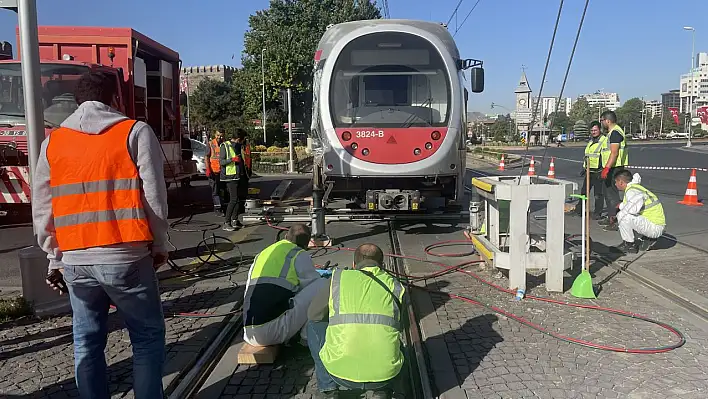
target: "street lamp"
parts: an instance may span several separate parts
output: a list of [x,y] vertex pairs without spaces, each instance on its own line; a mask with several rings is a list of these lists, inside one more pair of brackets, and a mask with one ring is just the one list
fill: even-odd
[[687,142],[686,147],[692,147],[691,140],[692,111],[693,105],[692,99],[694,90],[693,75],[694,62],[695,40],[695,28],[688,26],[684,26],[683,29],[692,32],[692,42],[691,63],[691,67],[689,71],[690,75],[689,78],[690,92],[688,101],[689,107],[688,111],[689,116],[688,133],[688,138]]
[[266,145],[266,139],[267,141],[266,132],[266,111],[265,88],[265,79],[264,60],[266,48],[263,48],[261,54],[262,79],[262,123],[263,135],[264,145]]

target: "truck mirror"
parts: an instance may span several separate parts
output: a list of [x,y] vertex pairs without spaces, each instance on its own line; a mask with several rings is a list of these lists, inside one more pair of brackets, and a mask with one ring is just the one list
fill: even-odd
[[476,93],[480,93],[484,91],[484,68],[480,67],[476,68],[471,68],[471,86],[472,92]]

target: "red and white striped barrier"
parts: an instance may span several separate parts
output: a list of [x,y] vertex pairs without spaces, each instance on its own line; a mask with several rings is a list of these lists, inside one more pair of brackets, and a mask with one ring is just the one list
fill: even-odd
[[704,172],[708,172],[708,168],[681,167],[661,166],[636,166],[630,165],[626,168],[630,170],[634,169],[657,170],[675,170],[679,171],[684,170],[694,170]]
[[0,203],[14,204],[19,203],[30,203],[29,167],[25,166],[6,166],[4,167],[0,167]]

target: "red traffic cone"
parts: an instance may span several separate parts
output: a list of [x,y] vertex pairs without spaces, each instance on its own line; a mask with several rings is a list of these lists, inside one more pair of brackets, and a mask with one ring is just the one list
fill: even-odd
[[685,192],[684,199],[677,203],[692,206],[702,206],[705,204],[698,202],[697,190],[697,186],[696,169],[693,169],[690,176],[686,191]]
[[499,171],[504,171],[505,169],[505,158],[504,154],[502,154],[498,168]]
[[529,167],[528,172],[528,176],[535,176],[535,163],[534,156],[532,156]]
[[549,178],[554,179],[555,177],[555,172],[554,157],[551,158],[549,170],[547,176]]

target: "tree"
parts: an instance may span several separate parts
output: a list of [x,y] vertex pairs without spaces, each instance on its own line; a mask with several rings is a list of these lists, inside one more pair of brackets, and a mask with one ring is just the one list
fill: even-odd
[[491,135],[495,141],[507,141],[510,137],[513,141],[512,132],[513,123],[510,116],[510,115],[505,116],[499,115],[497,119],[491,127]]
[[585,98],[579,97],[572,105],[569,117],[571,122],[574,123],[578,121],[592,121],[597,119],[598,108],[591,106]]
[[266,108],[275,108],[279,105],[278,94],[281,87],[293,86],[293,96],[292,107],[295,121],[300,121],[308,125],[312,106],[312,92],[313,58],[319,41],[328,25],[350,21],[381,18],[381,12],[374,2],[369,1],[333,0],[270,0],[270,7],[249,17],[249,29],[244,36],[244,52],[242,60],[246,83],[244,87],[246,91],[246,114],[252,117],[259,114],[262,105],[261,80],[261,58],[265,63]]
[[551,113],[548,118],[549,126],[552,120],[553,126],[553,131],[562,131],[564,128],[567,132],[571,130],[573,125],[570,118],[563,112],[559,112],[557,113]]
[[199,84],[190,97],[190,119],[195,125],[200,126],[211,132],[217,130],[226,131],[245,124],[243,116],[244,102],[243,91],[234,87],[234,83],[237,79],[231,82],[224,82],[212,79],[206,79],[199,83]]
[[574,137],[577,139],[581,139],[589,137],[589,133],[588,124],[583,120],[579,120],[573,125],[573,129]]
[[615,111],[617,115],[617,121],[618,125],[622,126],[626,133],[630,134],[641,129],[642,117],[642,112],[644,108],[644,101],[638,98],[631,98]]

